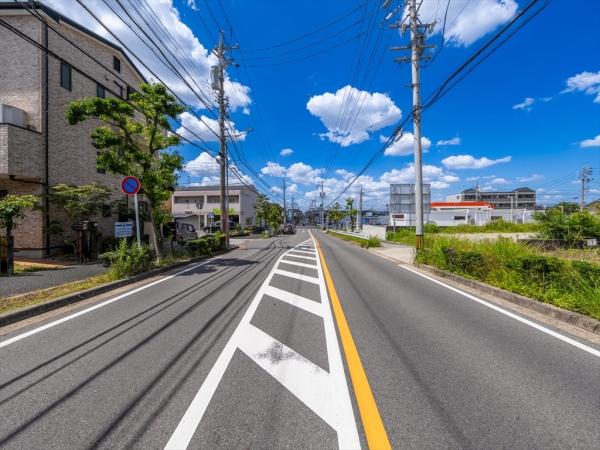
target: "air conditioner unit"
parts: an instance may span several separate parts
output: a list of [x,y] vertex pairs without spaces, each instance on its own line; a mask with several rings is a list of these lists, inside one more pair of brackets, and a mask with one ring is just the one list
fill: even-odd
[[27,116],[26,112],[16,107],[5,104],[0,104],[0,123],[10,124],[25,128],[27,124]]

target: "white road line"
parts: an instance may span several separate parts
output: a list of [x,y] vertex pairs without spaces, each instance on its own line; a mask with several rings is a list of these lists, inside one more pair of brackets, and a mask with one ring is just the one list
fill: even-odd
[[300,253],[310,255],[314,257],[315,256],[315,252],[313,251],[307,251],[294,249],[289,252]]
[[[243,317],[196,394],[167,444],[166,449],[186,449],[191,441],[233,357],[235,350],[239,348],[279,382],[337,432],[338,444],[341,449],[360,449],[360,443],[343,364],[322,270],[318,259],[316,266],[304,265],[318,270],[321,304],[268,285],[286,254],[282,254],[259,289]],[[294,351],[254,327],[250,322],[265,294],[271,295],[284,301],[312,312],[323,318],[325,331],[329,374],[295,352],[290,354],[298,357],[288,363],[276,362],[265,357],[272,351],[289,353]],[[308,367],[312,371],[310,375],[306,374]]]
[[312,256],[312,257],[298,255],[292,254],[288,252],[286,255],[287,257],[302,258],[300,259],[312,260],[312,261],[316,260],[316,256]]
[[275,274],[308,282],[315,284],[319,284],[319,279],[314,277],[309,276],[304,274],[293,272],[281,269],[276,269]]
[[221,258],[222,257],[216,257],[192,266],[143,286],[137,288],[113,298],[67,316],[61,318],[13,337],[4,341],[0,342],[0,349],[21,340],[51,328],[83,315],[123,299],[136,293],[171,279],[177,276],[205,265]]
[[264,293],[279,300],[309,312],[319,317],[322,317],[322,307],[321,303],[311,300],[307,298],[281,289],[271,286],[267,286]]
[[402,265],[398,265],[399,267],[416,274],[461,295],[487,307],[540,331],[591,354],[597,357],[600,357],[600,351],[579,342],[536,323],[511,312],[500,307],[469,294],[463,291],[413,269]]
[[282,263],[296,266],[301,267],[309,268],[317,270],[317,266],[313,264],[308,264],[294,261],[282,259],[281,262]]

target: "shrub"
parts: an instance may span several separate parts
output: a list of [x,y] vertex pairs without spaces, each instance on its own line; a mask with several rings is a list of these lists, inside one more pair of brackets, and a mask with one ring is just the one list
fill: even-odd
[[109,272],[116,278],[123,278],[150,270],[152,263],[151,253],[147,245],[138,246],[135,242],[130,243],[125,239],[121,239],[117,248],[110,252],[104,253],[101,257],[108,260],[110,267]]
[[545,212],[536,214],[535,219],[539,225],[539,229],[538,238],[564,241],[569,245],[573,245],[587,238],[600,238],[600,219],[587,211],[574,213],[569,216],[564,215],[560,210],[553,209]]
[[425,223],[424,229],[425,233],[438,234],[441,230],[440,226],[434,223],[427,223],[426,225]]
[[205,255],[210,255],[211,253],[225,248],[225,235],[217,231],[214,235],[205,235],[198,239],[187,241],[187,253],[192,257],[195,257]]

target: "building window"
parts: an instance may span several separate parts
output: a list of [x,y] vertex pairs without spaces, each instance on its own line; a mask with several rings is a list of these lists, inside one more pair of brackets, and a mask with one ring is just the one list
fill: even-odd
[[120,59],[114,56],[113,57],[113,67],[115,71],[120,72],[121,72],[121,63]]
[[239,195],[229,195],[228,199],[230,204],[239,204]]
[[112,216],[112,209],[110,204],[103,204],[102,207],[102,213],[101,211],[102,217],[107,218]]
[[454,216],[454,219],[455,221],[466,220],[466,217],[464,216]]
[[8,191],[6,190],[0,190],[0,199],[4,198],[8,195]]
[[127,100],[129,100],[132,93],[137,92],[131,86],[127,86],[126,90]]
[[218,195],[208,195],[207,198],[207,203],[220,203],[220,196]]
[[72,87],[71,72],[71,66],[65,63],[66,62],[61,62],[61,79],[60,83],[62,87],[70,91],[71,91]]
[[174,200],[176,204],[187,204],[190,202],[190,198],[188,197],[175,197]]
[[106,97],[105,88],[101,84],[97,84],[96,90],[97,90],[96,96],[103,99]]

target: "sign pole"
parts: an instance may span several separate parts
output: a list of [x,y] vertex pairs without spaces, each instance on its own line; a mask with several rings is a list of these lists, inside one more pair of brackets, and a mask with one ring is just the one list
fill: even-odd
[[139,222],[139,213],[138,200],[138,196],[136,192],[134,195],[135,221],[136,219],[136,233],[137,243],[140,248],[141,246],[141,232]]

